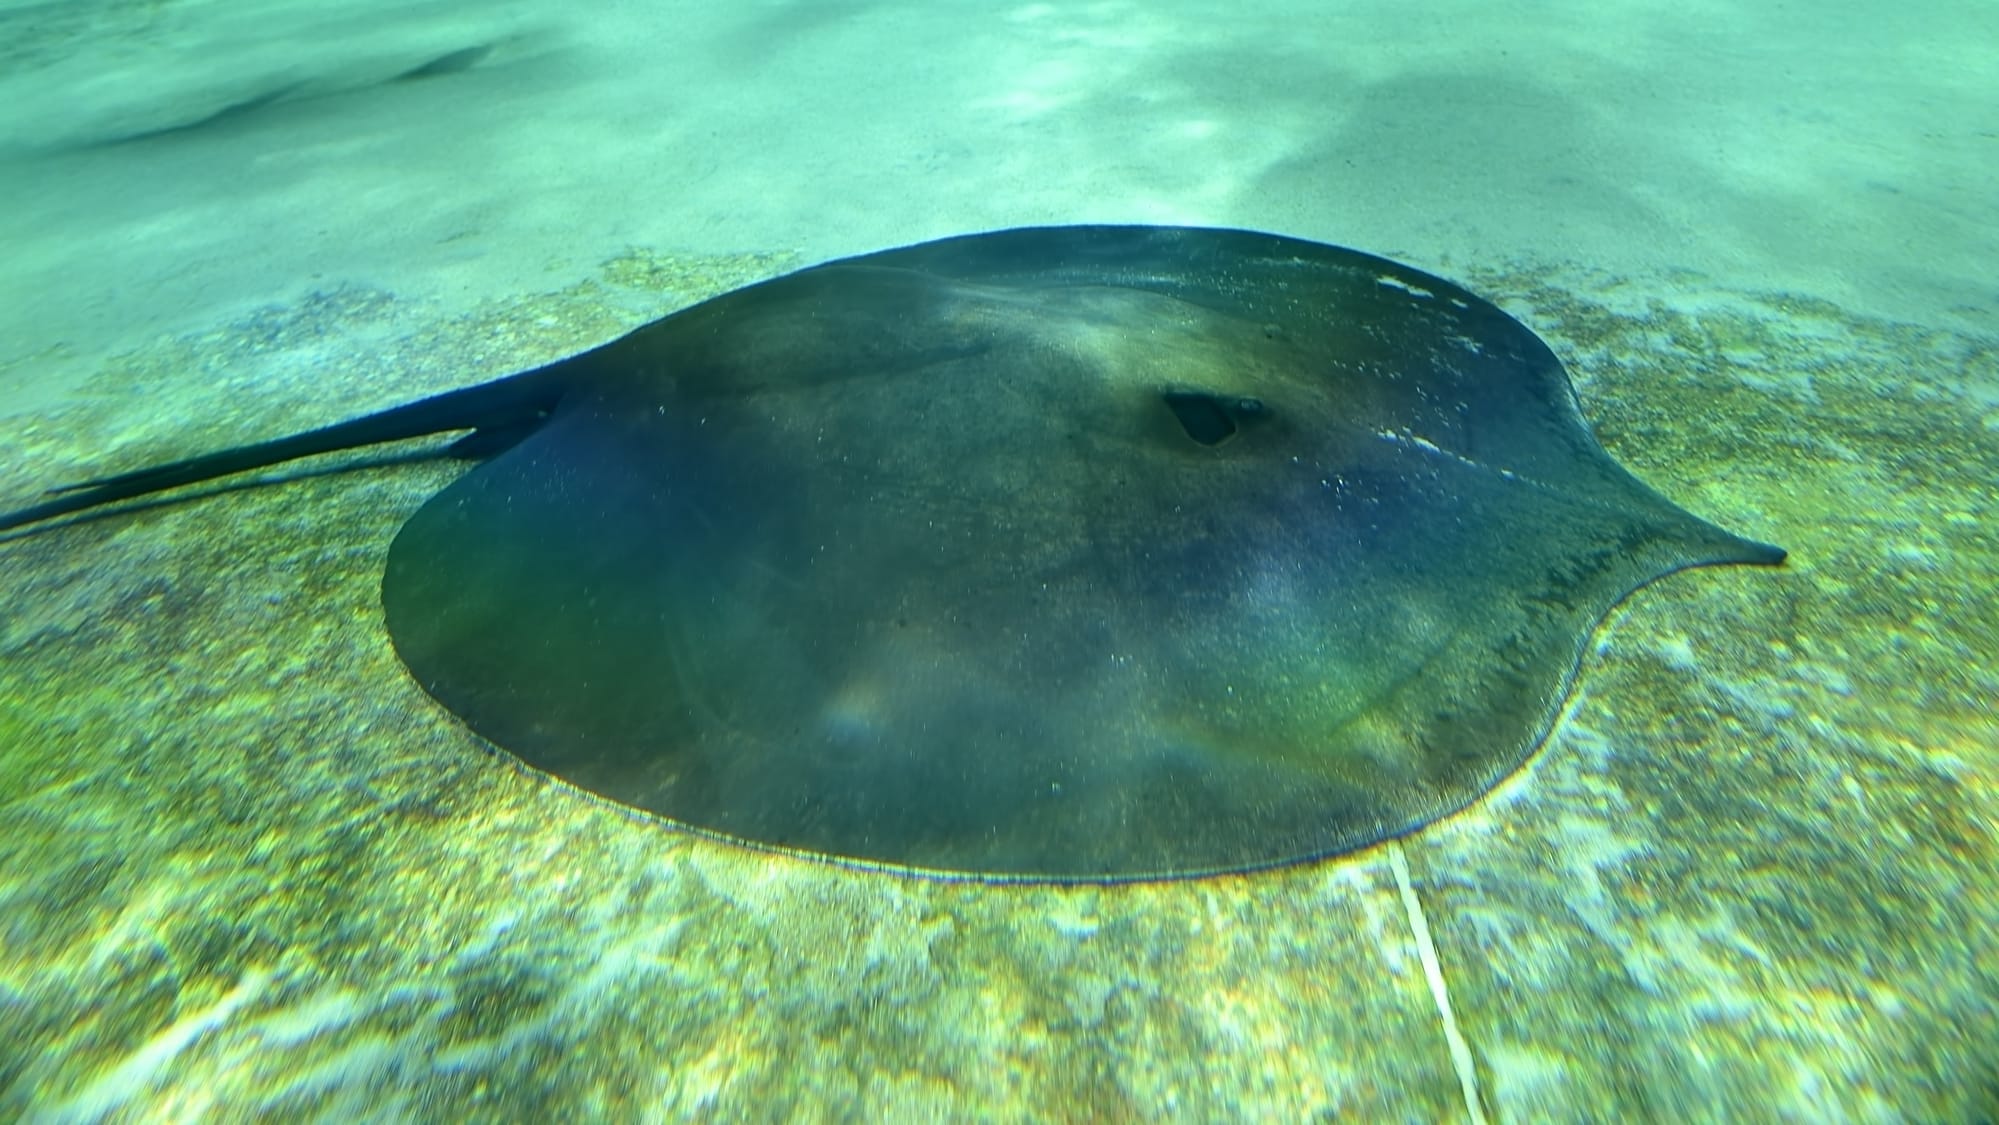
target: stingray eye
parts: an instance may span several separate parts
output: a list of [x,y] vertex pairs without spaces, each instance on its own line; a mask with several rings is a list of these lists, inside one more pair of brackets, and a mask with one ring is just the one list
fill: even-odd
[[1238,430],[1235,422],[1223,405],[1215,396],[1200,392],[1168,391],[1161,396],[1189,438],[1205,446],[1217,445],[1235,434]]
[[1268,416],[1268,407],[1260,398],[1241,396],[1219,396],[1197,391],[1169,390],[1161,393],[1162,400],[1172,412],[1188,437],[1204,446],[1218,445],[1232,437],[1239,431],[1239,424],[1252,423]]

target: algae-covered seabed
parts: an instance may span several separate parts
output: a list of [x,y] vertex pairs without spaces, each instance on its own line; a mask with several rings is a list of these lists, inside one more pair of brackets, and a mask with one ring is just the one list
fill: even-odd
[[[421,692],[395,659],[381,621],[377,584],[394,530],[462,465],[433,461],[306,477],[35,534],[0,546],[0,1117],[48,1120],[215,1118],[622,1119],[1265,1118],[1453,1119],[1477,1111],[1496,1119],[1988,1119],[1999,1110],[1999,718],[1999,572],[1999,361],[1995,341],[1867,319],[1812,300],[1730,291],[1697,275],[1634,279],[1526,265],[1466,278],[1525,317],[1572,365],[1589,418],[1613,453],[1693,511],[1794,552],[1786,570],[1712,569],[1672,577],[1632,598],[1600,631],[1569,713],[1535,762],[1486,801],[1391,848],[1254,876],[1111,888],[994,887],[922,881],[761,854],[641,820],[512,768]],[[596,343],[664,310],[793,264],[781,258],[681,261],[634,252],[586,286],[460,318],[376,292],[341,290],[108,362],[82,401],[0,423],[1,501],[28,502],[36,486],[306,426],[521,368]],[[1399,847],[1471,1066],[1459,1073],[1398,876]]]

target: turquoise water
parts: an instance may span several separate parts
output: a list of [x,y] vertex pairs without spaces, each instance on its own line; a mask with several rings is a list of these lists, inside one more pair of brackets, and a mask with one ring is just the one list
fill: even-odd
[[1113,888],[1005,888],[923,882],[755,853],[661,828],[510,770],[411,682],[385,641],[377,587],[390,537],[459,468],[430,463],[311,478],[0,543],[0,1110],[33,1120],[725,1118],[1983,1119],[1999,1100],[1994,844],[1998,406],[1993,287],[1998,31],[1985,9],[1874,4],[1789,14],[1756,6],[1470,6],[798,4],[567,7],[129,4],[0,7],[0,504],[30,503],[46,484],[327,421],[564,356],[702,297],[826,257],[999,225],[1092,221],[1247,225],[1386,253],[1464,282],[1533,326],[1570,365],[1587,416],[1613,454],[1692,511],[1792,549],[1785,572],[1704,571],[1644,590],[1600,630],[1564,720],[1539,757],[1487,800],[1396,845],[1256,876]]

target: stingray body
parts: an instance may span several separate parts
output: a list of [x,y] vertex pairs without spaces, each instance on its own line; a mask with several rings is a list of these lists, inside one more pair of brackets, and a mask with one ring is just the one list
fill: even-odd
[[1440,278],[1356,251],[1255,232],[1150,227],[1062,227],[970,235],[829,263],[729,293],[548,367],[298,436],[98,481],[4,518],[9,526],[308,453],[455,429],[477,431],[457,448],[489,458],[420,507],[394,540],[382,588],[389,637],[419,683],[476,731],[534,768],[617,802],[743,841],[862,862],[990,877],[1065,880],[1178,876],[1252,868],[1341,852],[1405,832],[1465,805],[1520,765],[1549,732],[1592,627],[1633,588],[1689,565],[1781,562],[1783,551],[1722,532],[1666,501],[1610,460],[1583,425],[1562,365],[1537,337],[1491,304]]

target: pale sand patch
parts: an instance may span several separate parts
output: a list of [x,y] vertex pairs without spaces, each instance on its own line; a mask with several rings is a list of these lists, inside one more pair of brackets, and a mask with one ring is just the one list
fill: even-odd
[[1689,267],[1747,289],[1796,289],[1894,318],[1991,322],[1999,201],[1988,189],[1999,109],[1990,6],[1854,0],[1796,23],[1760,6],[1552,3],[1531,10],[1475,3],[1346,5],[1147,3],[944,5],[759,0],[743,4],[448,5],[183,2],[147,5],[0,5],[0,245],[0,414],[66,394],[107,354],[320,289],[363,284],[454,309],[573,282],[628,245],[697,255],[783,249],[813,260],[985,227],[1072,221],[1190,222],[1259,227],[1401,255],[1443,272],[1514,260],[1585,262],[1617,274]]

